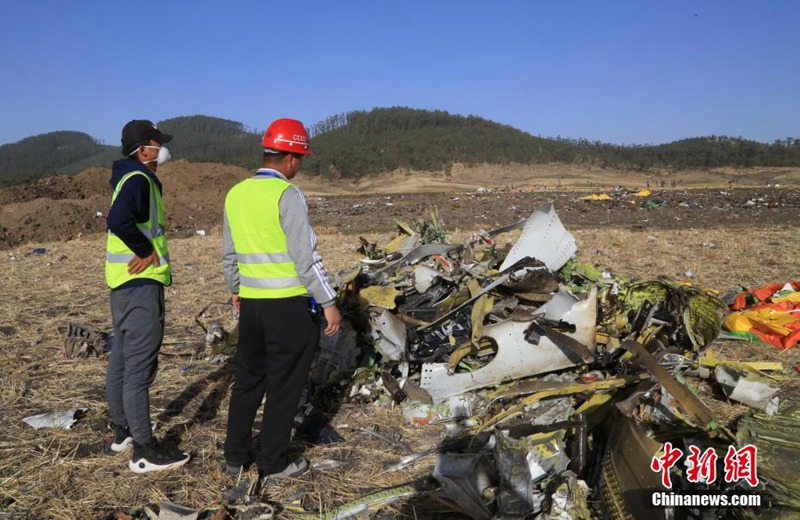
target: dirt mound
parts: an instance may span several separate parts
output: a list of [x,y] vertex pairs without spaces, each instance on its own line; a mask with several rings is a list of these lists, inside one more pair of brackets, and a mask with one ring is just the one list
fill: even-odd
[[81,200],[99,194],[110,192],[109,180],[110,174],[110,169],[96,168],[90,168],[74,176],[68,176],[64,175],[48,177],[26,185],[21,185],[0,189],[0,206],[15,202],[26,202],[41,198],[48,198],[56,200],[67,199]]
[[[56,176],[43,179],[29,185],[11,187],[0,190],[0,248],[6,248],[29,242],[68,240],[90,233],[102,233],[106,231],[106,218],[112,192],[109,182],[111,168],[92,168],[73,176]],[[217,164],[193,163],[177,161],[164,166],[159,175],[163,183],[168,214],[167,226],[171,231],[185,234],[194,233],[197,229],[213,227],[221,222],[222,203],[226,192],[232,185],[248,176],[250,172],[242,168]]]
[[76,199],[54,200],[50,198],[38,198],[30,201],[5,204],[0,209],[0,231],[3,235],[0,239],[0,247],[10,247],[28,242],[49,241],[74,238],[85,234],[105,231],[105,219],[97,217],[97,212],[107,204],[104,197],[95,195],[81,200]]

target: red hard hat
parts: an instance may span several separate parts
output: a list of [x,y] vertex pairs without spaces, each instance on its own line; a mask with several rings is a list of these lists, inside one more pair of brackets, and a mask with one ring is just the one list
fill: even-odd
[[281,118],[274,121],[270,124],[263,137],[262,142],[263,147],[274,150],[305,155],[312,155],[310,148],[310,142],[307,131],[301,122],[297,120],[285,118]]

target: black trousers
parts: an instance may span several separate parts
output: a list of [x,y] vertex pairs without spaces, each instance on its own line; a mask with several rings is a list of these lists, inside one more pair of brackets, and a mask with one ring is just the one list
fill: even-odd
[[266,394],[261,431],[261,447],[257,465],[260,471],[268,474],[282,471],[289,463],[287,456],[293,422],[313,357],[320,338],[320,312],[312,314],[309,297],[300,296],[280,299],[241,299],[239,327],[239,341],[236,357],[237,363],[228,415],[227,432],[224,448],[226,462],[234,466],[249,463],[253,425],[258,408]]

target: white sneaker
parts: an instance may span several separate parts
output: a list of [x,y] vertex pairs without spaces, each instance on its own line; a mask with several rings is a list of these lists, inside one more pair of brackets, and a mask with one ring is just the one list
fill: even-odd
[[265,482],[268,480],[275,480],[298,477],[308,471],[309,467],[308,461],[303,458],[298,458],[289,463],[285,469],[280,472],[265,475],[261,476],[261,481]]

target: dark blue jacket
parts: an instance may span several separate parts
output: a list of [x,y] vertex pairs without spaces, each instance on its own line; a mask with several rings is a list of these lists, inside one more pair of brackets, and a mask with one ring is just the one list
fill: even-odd
[[[120,238],[133,253],[142,258],[148,256],[153,250],[153,244],[136,228],[136,223],[144,223],[149,219],[150,203],[150,187],[148,181],[140,175],[134,175],[124,183],[121,190],[112,204],[107,217],[107,226],[110,231]],[[155,182],[160,191],[162,186],[155,173],[138,161],[129,159],[114,161],[110,183],[113,190],[125,175],[133,171],[142,171]],[[132,280],[138,285],[153,280],[143,279]],[[129,287],[131,281],[123,285]]]

